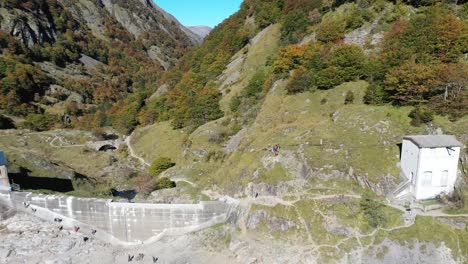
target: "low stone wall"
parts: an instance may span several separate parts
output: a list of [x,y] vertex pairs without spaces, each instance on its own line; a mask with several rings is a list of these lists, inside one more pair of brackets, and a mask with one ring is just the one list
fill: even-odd
[[92,230],[97,230],[95,237],[115,244],[130,245],[153,242],[165,235],[178,235],[203,229],[226,221],[236,204],[231,201],[202,202],[198,204],[154,204],[132,203],[117,203],[110,200],[53,195],[46,195],[18,192],[11,192],[0,197],[0,199],[21,210],[32,213],[45,220],[52,221],[57,217],[63,220],[56,225],[62,225],[66,228],[80,227],[80,232],[91,234]]

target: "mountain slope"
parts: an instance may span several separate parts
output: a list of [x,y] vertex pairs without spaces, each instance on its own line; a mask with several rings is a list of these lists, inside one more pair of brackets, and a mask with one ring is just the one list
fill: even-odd
[[207,26],[190,26],[189,29],[203,39],[207,36],[209,35],[209,34],[212,30],[212,28]]
[[[445,220],[449,217],[418,216],[411,220],[406,213],[388,206],[385,197],[401,182],[399,164],[399,145],[404,134],[455,134],[462,143],[468,144],[468,115],[466,57],[466,5],[405,3],[352,1],[348,3],[308,1],[244,1],[241,11],[213,30],[202,45],[184,57],[174,69],[164,75],[159,84],[163,89],[142,110],[140,123],[153,125],[136,130],[132,143],[137,154],[149,162],[168,155],[177,165],[162,175],[181,181],[185,180],[213,199],[228,194],[239,199],[243,206],[233,229],[223,228],[231,237],[227,247],[241,260],[260,259],[273,262],[283,258],[288,261],[311,263],[361,263],[416,262],[421,258],[438,260],[448,257],[450,263],[464,263],[466,259],[466,217],[455,217],[463,222],[461,230]],[[375,224],[364,208],[369,201],[376,201],[372,210],[380,222]],[[460,169],[460,189],[467,196],[466,176]],[[418,247],[421,243],[433,249],[430,253]],[[467,213],[467,204],[458,207],[457,211]],[[461,165],[466,167],[467,152],[464,152]],[[272,150],[275,144],[280,144],[280,152]],[[408,259],[406,254],[419,257]]]
[[[88,125],[87,120],[81,121],[88,112],[98,107],[107,120],[101,120],[102,124],[112,124],[122,130],[132,129],[137,123],[120,117],[119,109],[122,105],[112,108],[113,104],[137,93],[145,94],[166,69],[171,68],[180,57],[200,42],[200,38],[183,26],[174,18],[150,1],[82,0],[49,0],[33,1],[20,0],[3,2],[0,6],[0,26],[2,63],[14,66],[2,69],[0,74],[2,90],[1,113],[25,118],[29,114],[50,114],[48,121],[42,129],[60,124],[57,120],[65,115],[71,116],[71,121],[76,125]],[[26,75],[36,76],[31,82],[21,85],[21,80],[16,78],[22,73],[21,66],[26,68]],[[49,88],[51,84],[61,86],[65,94],[78,94],[78,100],[74,100]],[[142,104],[136,99],[129,99],[135,101],[134,114]],[[26,123],[30,128],[39,129],[31,124],[32,115]],[[21,91],[18,86],[24,86]]]

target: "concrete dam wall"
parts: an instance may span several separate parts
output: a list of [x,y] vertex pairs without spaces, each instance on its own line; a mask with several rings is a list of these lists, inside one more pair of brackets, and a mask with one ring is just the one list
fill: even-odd
[[0,193],[0,200],[28,213],[32,213],[45,220],[52,221],[56,218],[60,218],[61,222],[57,224],[68,228],[79,227],[79,232],[91,235],[93,230],[97,231],[94,236],[99,239],[116,244],[133,245],[152,242],[166,235],[179,235],[203,229],[219,223],[225,222],[236,205],[227,199],[224,201],[202,202],[198,204],[154,204],[113,202],[109,200],[86,198],[80,198],[58,195],[46,195],[18,192]]

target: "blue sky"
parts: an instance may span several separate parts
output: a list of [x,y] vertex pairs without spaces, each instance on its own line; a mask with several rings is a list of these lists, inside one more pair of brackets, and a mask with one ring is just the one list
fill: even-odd
[[215,26],[234,13],[238,10],[243,0],[153,0],[155,3],[169,13],[173,15],[185,26],[191,26],[206,25],[211,27]]

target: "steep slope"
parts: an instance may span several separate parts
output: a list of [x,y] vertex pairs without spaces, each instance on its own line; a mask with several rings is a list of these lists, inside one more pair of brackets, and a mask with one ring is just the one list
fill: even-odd
[[[466,259],[466,216],[453,217],[463,224],[456,228],[444,213],[415,216],[387,206],[383,197],[392,191],[400,181],[398,145],[405,134],[455,134],[459,140],[468,144],[468,118],[466,56],[466,5],[439,4],[424,6],[408,3],[375,2],[321,3],[317,1],[245,1],[240,11],[218,27],[209,35],[202,46],[186,55],[173,71],[168,72],[159,83],[161,89],[141,113],[141,123],[154,124],[136,131],[132,142],[135,152],[149,163],[157,158],[168,156],[178,164],[163,174],[175,180],[185,180],[211,198],[226,194],[239,198],[243,206],[234,229],[241,231],[231,231],[228,248],[242,260],[285,261],[312,263],[362,263],[413,262],[431,259],[445,259],[451,263],[464,263]],[[376,201],[372,210],[382,222],[375,224],[364,209],[368,201]],[[466,176],[460,170],[460,187],[467,195]],[[467,212],[468,206],[462,205],[457,212]],[[275,144],[281,145],[279,151],[272,150]]]
[[[199,37],[183,26],[174,18],[150,1],[78,0],[52,0],[30,1],[3,1],[0,7],[0,26],[2,63],[12,66],[2,68],[0,73],[2,90],[1,113],[25,118],[28,114],[41,114],[45,112],[52,115],[41,129],[46,129],[54,124],[60,126],[60,122],[55,122],[66,114],[67,123],[63,125],[70,125],[70,121],[76,126],[87,125],[87,121],[79,121],[97,106],[108,120],[104,122],[123,131],[134,128],[136,122],[125,120],[119,116],[109,117],[119,111],[122,104],[110,110],[115,103],[126,99],[137,93],[146,93],[164,71],[172,67],[181,56],[201,41]],[[34,76],[33,80],[26,84],[20,84],[21,80],[16,78],[23,73],[20,67],[26,67],[26,75]],[[135,102],[135,114],[140,106],[141,102]],[[60,89],[49,89],[51,84],[60,86]],[[27,124],[33,123],[30,116]],[[24,86],[21,92],[19,86]],[[35,129],[39,127],[29,126]]]

